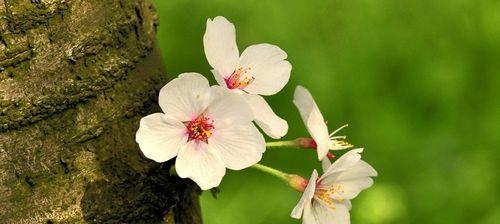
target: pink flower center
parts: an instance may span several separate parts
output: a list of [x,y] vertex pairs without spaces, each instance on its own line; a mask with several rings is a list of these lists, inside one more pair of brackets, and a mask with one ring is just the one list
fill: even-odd
[[226,84],[229,89],[238,89],[242,90],[247,86],[252,83],[255,79],[254,77],[248,74],[248,71],[252,68],[248,68],[244,69],[240,67],[231,74],[228,78],[224,78]]
[[187,129],[188,138],[188,142],[193,140],[198,141],[202,141],[206,143],[208,143],[208,139],[212,134],[212,132],[214,128],[213,123],[214,121],[209,118],[204,115],[206,114],[201,114],[195,119],[191,121],[185,122],[183,122]]

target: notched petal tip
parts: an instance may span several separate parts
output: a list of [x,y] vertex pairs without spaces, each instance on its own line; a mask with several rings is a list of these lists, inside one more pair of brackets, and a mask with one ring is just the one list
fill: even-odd
[[213,20],[208,19],[204,36],[203,37],[204,50],[207,59],[212,68],[216,70],[224,77],[231,74],[235,69],[239,56],[239,52],[236,43],[236,31],[234,25],[225,18],[217,15]]
[[222,180],[223,176],[225,175],[226,169],[223,162],[217,154],[208,148],[208,144],[200,142],[189,141],[184,147],[180,149],[175,164],[178,175],[182,178],[189,178],[198,184],[202,190],[206,190],[218,186]]
[[215,22],[225,23],[230,24],[234,24],[232,23],[228,20],[228,19],[223,16],[217,16],[213,18],[212,21]]

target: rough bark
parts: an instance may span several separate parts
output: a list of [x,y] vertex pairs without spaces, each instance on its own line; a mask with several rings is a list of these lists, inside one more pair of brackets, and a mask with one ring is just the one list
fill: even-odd
[[160,109],[156,105],[158,90],[166,81],[162,60],[155,43],[155,33],[158,19],[151,4],[144,0],[0,0],[0,223],[201,223],[198,201],[199,190],[193,183],[169,175],[168,164],[158,164],[144,158],[135,142],[135,135],[140,117]]

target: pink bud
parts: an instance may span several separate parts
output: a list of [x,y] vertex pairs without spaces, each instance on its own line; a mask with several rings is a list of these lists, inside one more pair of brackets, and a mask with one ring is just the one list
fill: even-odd
[[[317,145],[314,139],[310,138],[301,137],[294,140],[295,141],[295,145],[298,147],[306,149],[316,149],[317,147]],[[326,156],[330,159],[332,159],[336,156],[330,152],[328,152]]]
[[308,138],[300,137],[302,138],[297,138],[295,141],[297,146],[303,148],[309,148],[316,149],[317,147],[317,145],[313,138]]
[[298,175],[294,174],[289,174],[288,176],[287,174],[288,183],[290,187],[300,192],[304,192],[308,184],[308,180]]

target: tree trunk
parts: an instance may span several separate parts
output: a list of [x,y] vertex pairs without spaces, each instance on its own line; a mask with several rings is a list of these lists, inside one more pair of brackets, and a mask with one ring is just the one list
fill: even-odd
[[199,190],[192,182],[168,175],[171,163],[157,164],[143,157],[135,142],[135,135],[140,117],[159,110],[156,102],[159,88],[166,83],[162,60],[155,42],[157,17],[151,4],[144,0],[0,0],[0,223],[201,223],[198,200]]

